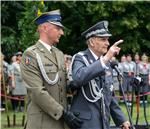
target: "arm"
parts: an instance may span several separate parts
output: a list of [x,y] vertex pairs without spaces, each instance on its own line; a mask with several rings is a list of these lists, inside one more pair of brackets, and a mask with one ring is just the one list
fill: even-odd
[[110,105],[110,112],[113,120],[116,125],[118,126],[122,125],[122,123],[126,121],[126,119],[122,111],[121,112],[121,108],[120,108],[118,103],[116,99],[113,97]]
[[129,129],[130,125],[130,124],[126,119],[122,111],[121,112],[121,108],[120,108],[118,103],[116,99],[113,97],[110,105],[110,112],[113,120],[116,125],[119,126],[123,127],[125,129]]
[[81,55],[77,55],[75,58],[72,69],[72,76],[75,84],[79,87],[83,86],[84,85],[90,81],[91,80],[98,76],[104,72],[104,68],[103,68],[101,63],[100,60],[98,60],[88,66],[85,65],[87,64],[85,64]]

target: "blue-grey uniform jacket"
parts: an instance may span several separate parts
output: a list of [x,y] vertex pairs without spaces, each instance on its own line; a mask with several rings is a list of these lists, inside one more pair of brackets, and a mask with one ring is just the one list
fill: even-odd
[[[108,64],[109,69],[107,70],[103,68],[101,63],[98,59],[97,62],[89,50],[88,48],[86,51],[83,51],[84,55],[91,65],[87,66],[86,65],[82,57],[82,56],[77,54],[74,60],[72,67],[72,73],[73,83],[70,87],[77,90],[77,91],[76,95],[74,95],[70,110],[74,112],[78,117],[82,119],[84,123],[80,129],[109,129],[109,123],[110,117],[111,115],[116,125],[120,125],[126,120],[116,100],[113,95],[113,93],[110,89],[110,87],[112,83],[112,69],[111,69]],[[90,91],[88,86],[88,82],[94,78],[96,82],[100,89],[101,88],[103,87],[105,108],[105,113],[103,109],[102,111],[101,99],[96,102],[93,103],[88,101],[83,95],[81,88],[83,86],[85,90],[86,95],[90,98],[91,96]]]

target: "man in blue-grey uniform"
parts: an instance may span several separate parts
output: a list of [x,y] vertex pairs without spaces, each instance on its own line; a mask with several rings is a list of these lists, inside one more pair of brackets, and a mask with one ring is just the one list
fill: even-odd
[[125,119],[124,115],[119,106],[115,98],[114,99],[112,88],[113,90],[112,82],[113,84],[112,74],[112,70],[110,67],[110,62],[111,58],[117,54],[119,54],[120,49],[117,45],[124,41],[120,40],[117,42],[107,51],[108,45],[109,47],[109,42],[108,40],[111,35],[108,30],[108,22],[106,21],[101,21],[96,24],[81,34],[81,36],[85,38],[88,48],[87,50],[80,52],[75,55],[74,56],[72,60],[71,70],[72,72],[72,85],[69,87],[76,91],[76,94],[74,95],[70,110],[74,112],[75,115],[83,121],[81,128],[75,128],[78,129],[109,129],[110,127],[110,117],[111,115],[116,125],[121,126],[125,129],[129,129],[130,125],[130,123]]

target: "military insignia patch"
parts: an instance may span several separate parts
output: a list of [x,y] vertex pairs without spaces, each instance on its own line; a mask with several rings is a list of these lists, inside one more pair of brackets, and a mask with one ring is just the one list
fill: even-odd
[[25,60],[25,64],[28,65],[31,63],[31,58],[30,57],[26,57]]

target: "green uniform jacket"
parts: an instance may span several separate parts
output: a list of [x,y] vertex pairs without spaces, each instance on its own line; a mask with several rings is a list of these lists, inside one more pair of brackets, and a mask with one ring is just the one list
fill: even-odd
[[[67,104],[66,97],[66,72],[63,53],[61,51],[54,47],[53,49],[55,53],[55,56],[51,56],[53,55],[38,41],[36,44],[27,49],[24,53],[22,58],[21,67],[22,75],[24,80],[27,84],[28,96],[27,119],[26,129],[64,129],[64,120],[61,118],[63,111]],[[35,52],[37,52],[40,56],[42,60],[43,65],[47,75],[50,80],[54,80],[56,73],[59,72],[59,80],[56,84],[52,85],[48,84],[43,77],[41,73],[40,69],[38,65],[36,56]]]

